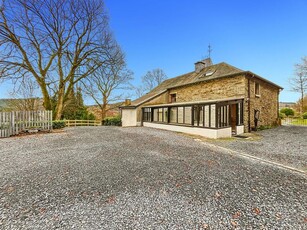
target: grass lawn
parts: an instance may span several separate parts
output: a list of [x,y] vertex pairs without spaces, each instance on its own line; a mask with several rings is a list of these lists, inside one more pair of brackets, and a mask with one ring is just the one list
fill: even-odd
[[297,119],[293,119],[291,123],[291,124],[296,125],[306,125],[307,127],[307,119],[303,119],[299,118]]

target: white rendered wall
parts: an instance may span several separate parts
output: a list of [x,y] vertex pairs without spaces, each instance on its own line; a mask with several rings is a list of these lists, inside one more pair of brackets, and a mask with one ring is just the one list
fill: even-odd
[[232,137],[232,134],[231,127],[227,127],[229,128],[217,129],[216,128],[217,134],[217,138],[227,138]]
[[231,128],[217,129],[210,129],[193,127],[177,126],[173,125],[157,124],[158,123],[143,122],[143,126],[148,127],[163,129],[173,131],[186,133],[196,135],[204,136],[204,137],[216,139],[219,138],[231,137]]
[[122,123],[122,127],[137,126],[137,110],[135,109],[122,109],[122,119],[121,117]]
[[240,125],[242,126],[236,126],[236,133],[237,135],[245,133],[244,132],[244,125]]

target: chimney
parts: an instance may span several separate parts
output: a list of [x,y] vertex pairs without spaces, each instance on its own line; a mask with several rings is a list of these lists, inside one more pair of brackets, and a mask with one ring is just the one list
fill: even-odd
[[205,59],[201,61],[196,62],[195,65],[195,72],[197,73],[202,72],[200,71],[204,69],[204,68],[212,65],[212,61],[211,58],[206,58],[208,59]]
[[131,99],[125,99],[125,101],[124,105],[127,106],[131,105]]

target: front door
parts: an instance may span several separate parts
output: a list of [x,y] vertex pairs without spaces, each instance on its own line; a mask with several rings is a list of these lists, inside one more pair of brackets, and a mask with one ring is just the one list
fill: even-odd
[[230,123],[231,121],[232,134],[235,135],[236,133],[237,117],[237,106],[236,104],[232,104],[231,107],[231,114],[230,119],[231,117]]

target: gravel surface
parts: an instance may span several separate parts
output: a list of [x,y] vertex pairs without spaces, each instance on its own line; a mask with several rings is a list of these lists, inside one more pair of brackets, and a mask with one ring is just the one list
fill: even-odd
[[28,136],[18,138],[0,139],[0,229],[172,229],[307,229],[307,176],[297,173],[211,149],[189,137],[170,132],[147,128],[91,127],[68,128],[64,133]]
[[265,130],[257,132],[260,137],[253,140],[238,138],[230,140],[221,140],[213,141],[213,143],[236,151],[259,157],[279,163],[302,170],[307,171],[307,127],[293,126],[280,126],[280,127],[272,129]]

